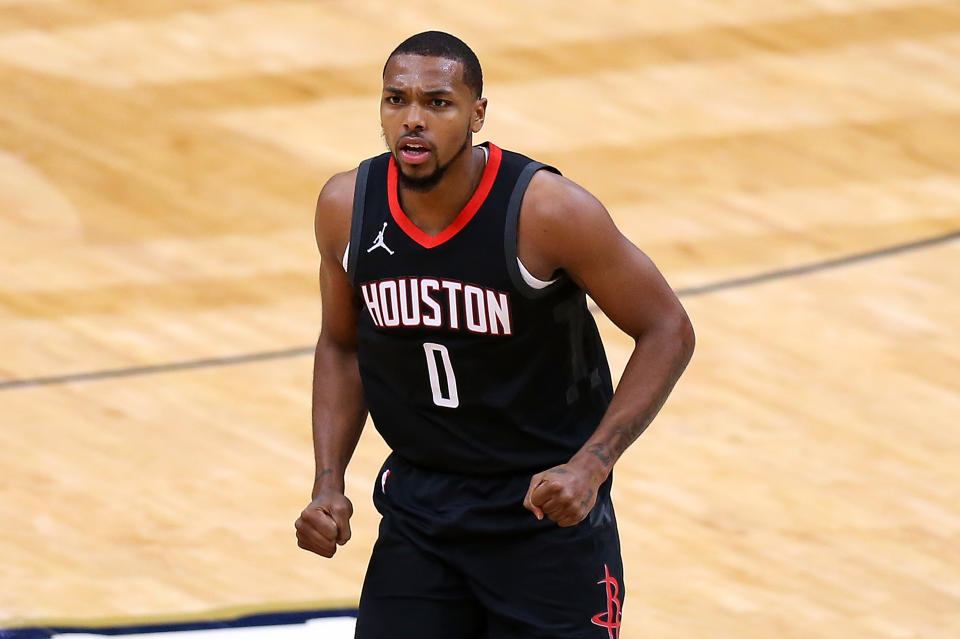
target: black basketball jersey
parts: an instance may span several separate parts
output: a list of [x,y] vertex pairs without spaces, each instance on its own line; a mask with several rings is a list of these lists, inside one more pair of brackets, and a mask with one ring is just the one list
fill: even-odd
[[539,471],[567,461],[595,430],[613,395],[610,373],[595,322],[587,307],[584,292],[565,276],[540,289],[525,282],[517,256],[517,226],[520,207],[528,183],[537,170],[557,170],[487,143],[488,161],[474,196],[446,230],[435,236],[426,235],[407,218],[398,200],[396,163],[389,152],[361,163],[357,178],[347,268],[355,293],[358,321],[358,360],[366,401],[375,426],[391,449],[413,464],[437,470],[478,475]]

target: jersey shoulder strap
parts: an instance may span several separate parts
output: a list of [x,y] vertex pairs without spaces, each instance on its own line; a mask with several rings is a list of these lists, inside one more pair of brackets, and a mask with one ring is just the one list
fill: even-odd
[[379,156],[365,160],[359,165],[354,193],[350,231],[348,243],[348,253],[346,270],[349,281],[355,288],[356,284],[357,263],[359,258],[361,232],[368,193],[368,185],[371,181],[371,169],[375,162],[383,163],[383,158],[389,154]]

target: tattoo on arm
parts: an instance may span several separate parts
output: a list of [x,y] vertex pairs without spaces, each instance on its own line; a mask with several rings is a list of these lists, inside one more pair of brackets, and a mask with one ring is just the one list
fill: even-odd
[[333,469],[327,468],[328,469],[324,469],[318,473],[315,477],[315,481],[319,481],[320,480],[326,476],[333,473]]
[[587,452],[593,455],[605,466],[610,466],[614,460],[609,453],[605,444],[598,441],[597,443],[593,444],[587,448]]
[[[672,365],[667,382],[653,399],[645,411],[638,415],[624,428],[616,428],[611,443],[612,449],[616,457],[620,456],[646,429],[657,415],[664,404],[680,376],[686,367],[690,357],[681,355],[675,359]],[[601,444],[595,444],[594,447],[601,446],[605,452],[607,448]],[[596,452],[592,451],[596,455],[603,461]]]

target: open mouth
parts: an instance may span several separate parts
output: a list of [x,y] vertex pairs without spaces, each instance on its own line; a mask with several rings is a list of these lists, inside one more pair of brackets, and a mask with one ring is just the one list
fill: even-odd
[[426,160],[430,153],[429,148],[425,145],[415,142],[407,142],[399,146],[400,155],[402,160],[408,163],[414,164],[418,164]]

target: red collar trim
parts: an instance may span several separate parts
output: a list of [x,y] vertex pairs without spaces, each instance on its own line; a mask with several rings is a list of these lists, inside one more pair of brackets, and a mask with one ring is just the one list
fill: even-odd
[[388,169],[387,186],[389,207],[393,219],[408,236],[423,247],[429,249],[440,245],[452,238],[469,223],[484,203],[496,179],[501,162],[502,150],[492,143],[488,143],[489,157],[477,189],[463,209],[446,228],[436,235],[428,235],[413,223],[403,211],[399,202],[397,169],[394,157],[390,157]]

